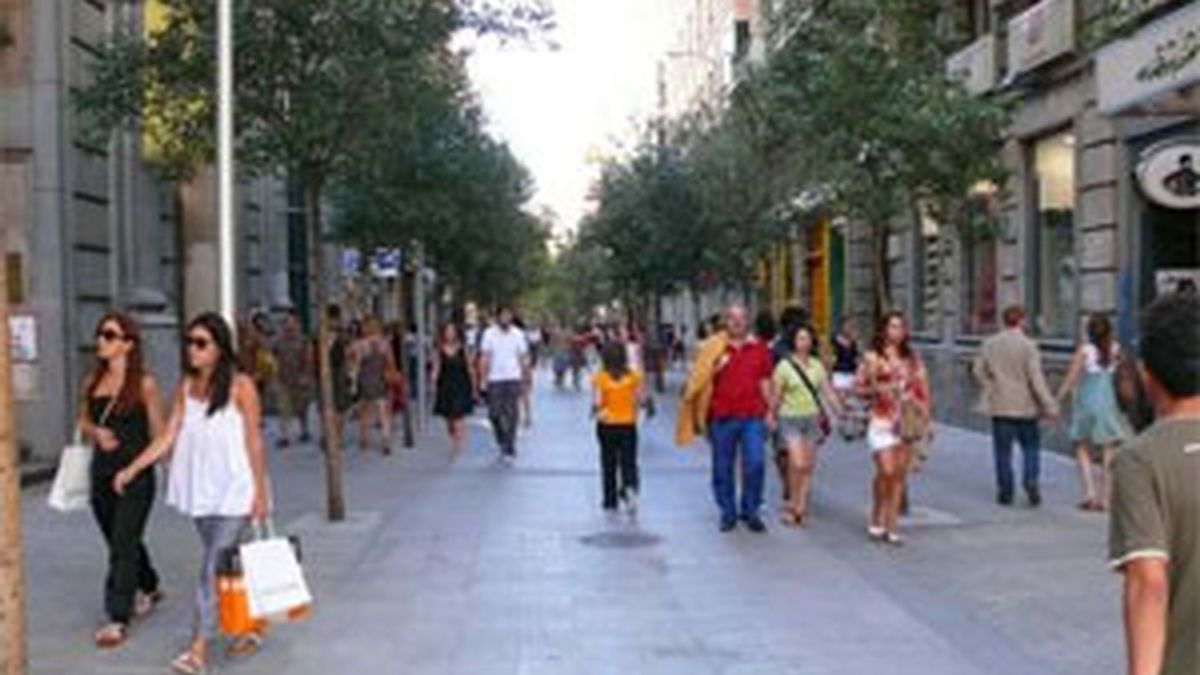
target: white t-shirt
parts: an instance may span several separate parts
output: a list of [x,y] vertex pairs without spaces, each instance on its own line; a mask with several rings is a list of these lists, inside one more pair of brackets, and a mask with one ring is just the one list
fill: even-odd
[[523,378],[522,361],[529,349],[527,340],[522,331],[514,327],[504,330],[497,326],[491,326],[484,332],[481,349],[482,353],[489,358],[489,372],[485,374],[487,382],[519,381]]

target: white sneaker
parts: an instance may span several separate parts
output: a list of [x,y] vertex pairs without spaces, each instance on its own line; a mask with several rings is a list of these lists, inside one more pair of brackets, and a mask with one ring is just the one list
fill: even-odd
[[622,500],[625,511],[631,515],[636,515],[638,508],[638,496],[636,490],[625,490]]

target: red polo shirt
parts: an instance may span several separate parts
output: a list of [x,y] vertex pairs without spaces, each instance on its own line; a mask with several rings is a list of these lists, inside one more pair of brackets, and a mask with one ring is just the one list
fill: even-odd
[[768,403],[764,397],[762,383],[770,380],[774,368],[770,351],[761,340],[749,339],[739,347],[731,344],[726,353],[728,357],[724,366],[719,369],[713,380],[713,394],[710,410],[710,419],[766,417]]

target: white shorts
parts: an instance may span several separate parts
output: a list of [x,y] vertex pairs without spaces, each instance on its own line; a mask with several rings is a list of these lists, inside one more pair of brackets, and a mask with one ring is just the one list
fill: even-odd
[[881,424],[873,421],[869,424],[866,437],[868,446],[872,453],[876,453],[891,449],[902,444],[902,440],[897,433],[893,425],[887,424]]
[[855,375],[851,373],[846,373],[834,372],[832,376],[831,382],[834,389],[840,391],[844,391],[852,389],[854,385]]

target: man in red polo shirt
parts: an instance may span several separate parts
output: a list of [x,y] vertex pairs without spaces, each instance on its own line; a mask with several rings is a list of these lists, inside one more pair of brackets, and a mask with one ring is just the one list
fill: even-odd
[[[725,324],[729,345],[725,354],[718,360],[713,381],[713,394],[709,412],[709,431],[713,454],[713,486],[715,498],[721,512],[720,530],[726,533],[735,528],[740,517],[751,531],[760,533],[766,530],[759,512],[763,501],[768,405],[773,366],[770,351],[767,345],[750,334],[747,309],[735,304],[726,311]],[[742,491],[739,511],[734,466],[740,454]]]

